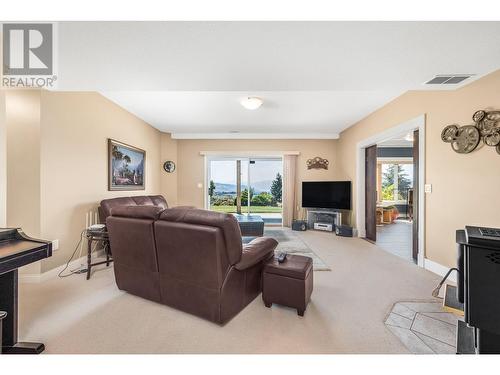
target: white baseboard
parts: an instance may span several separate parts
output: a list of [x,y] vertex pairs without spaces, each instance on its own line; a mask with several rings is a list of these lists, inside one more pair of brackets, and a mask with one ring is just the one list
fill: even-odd
[[[19,274],[19,281],[23,283],[39,283],[47,280],[57,276],[66,266],[66,264],[57,267],[46,272],[38,274]],[[83,256],[77,259],[70,262],[68,267],[66,271],[80,267],[83,264],[86,268],[87,260],[87,256]],[[105,255],[104,250],[94,251],[93,256],[96,257],[100,257]]]
[[[431,260],[426,258],[424,261],[424,268],[438,275],[443,276],[449,271],[449,268]],[[452,281],[456,283],[457,281],[457,276],[456,272],[452,272],[449,277],[448,280]]]

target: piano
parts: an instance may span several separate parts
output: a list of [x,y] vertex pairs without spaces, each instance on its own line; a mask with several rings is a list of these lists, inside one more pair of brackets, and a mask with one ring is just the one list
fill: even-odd
[[459,273],[457,293],[457,299],[464,305],[464,322],[459,321],[457,340],[457,353],[462,354],[470,353],[485,354],[500,354],[500,229],[470,226],[466,226],[464,230],[457,230],[456,237],[458,248],[458,265]]
[[50,257],[52,254],[52,242],[31,238],[24,233],[21,229],[0,229],[0,335],[1,354],[40,354],[45,348],[43,343],[18,342],[18,268],[37,261]]

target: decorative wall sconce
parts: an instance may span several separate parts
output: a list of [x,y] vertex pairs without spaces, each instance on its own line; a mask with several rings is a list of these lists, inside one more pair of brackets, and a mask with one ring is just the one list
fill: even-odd
[[306,163],[308,169],[323,169],[328,170],[329,161],[327,159],[323,159],[319,157],[316,157],[312,159],[308,159]]
[[465,154],[472,152],[477,148],[481,140],[488,146],[495,147],[498,154],[500,154],[500,111],[491,111],[479,110],[474,113],[472,117],[475,125],[470,125],[460,126],[456,124],[446,126],[441,133],[441,140],[447,143],[450,143],[453,150],[458,153]]

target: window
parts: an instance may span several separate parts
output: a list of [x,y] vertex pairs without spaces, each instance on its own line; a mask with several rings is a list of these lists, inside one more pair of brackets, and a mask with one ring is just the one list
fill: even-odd
[[[254,214],[261,216],[266,224],[282,224],[282,182],[283,164],[281,158],[261,157],[250,158],[246,157],[215,157],[210,158],[207,167],[207,208],[215,211],[229,213]],[[240,174],[238,179],[238,169]]]
[[408,189],[412,188],[413,184],[413,164],[380,163],[381,173],[381,191],[380,198],[382,201],[401,202],[406,202],[408,194]]

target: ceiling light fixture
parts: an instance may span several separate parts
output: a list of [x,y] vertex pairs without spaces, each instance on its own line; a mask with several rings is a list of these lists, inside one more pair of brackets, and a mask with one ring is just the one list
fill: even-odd
[[246,97],[240,101],[240,104],[245,108],[249,110],[255,110],[259,108],[263,104],[263,100],[261,98],[257,97]]

